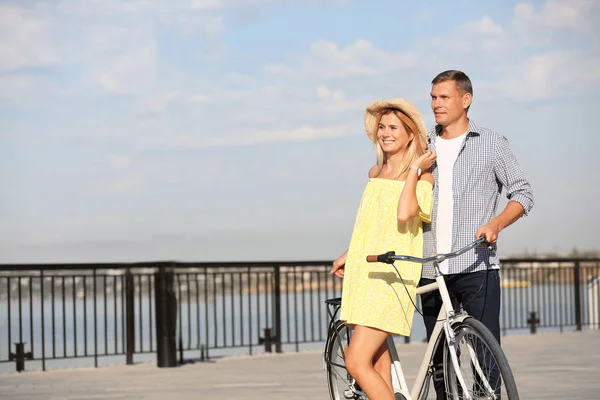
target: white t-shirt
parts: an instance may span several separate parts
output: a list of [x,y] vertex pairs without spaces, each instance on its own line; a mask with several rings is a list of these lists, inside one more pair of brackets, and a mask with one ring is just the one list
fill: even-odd
[[[453,217],[454,202],[453,201],[453,168],[465,138],[466,132],[464,134],[452,139],[443,139],[439,136],[436,140],[436,145],[438,177],[435,183],[438,187],[438,199],[436,223],[436,233],[437,253],[447,253],[452,251],[452,239]],[[448,259],[439,265],[441,272],[445,274],[448,273]]]

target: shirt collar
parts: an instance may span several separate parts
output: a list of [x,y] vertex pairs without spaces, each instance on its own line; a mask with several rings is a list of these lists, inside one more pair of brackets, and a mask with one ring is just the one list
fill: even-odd
[[[481,132],[480,128],[470,119],[468,119],[469,123],[468,128],[467,137],[474,136],[479,136]],[[434,129],[432,129],[429,133],[429,143],[431,143],[435,144],[436,140],[440,133],[442,128],[441,125],[436,125]]]

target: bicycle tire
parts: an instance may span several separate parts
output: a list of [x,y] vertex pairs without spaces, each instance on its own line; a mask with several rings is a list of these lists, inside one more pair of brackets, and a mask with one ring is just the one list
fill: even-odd
[[[476,319],[470,317],[453,326],[461,372],[466,386],[469,390],[472,399],[505,398],[512,400],[518,400],[519,396],[515,380],[508,361],[500,345],[493,335],[485,325]],[[459,382],[451,358],[448,344],[445,340],[443,354],[444,378],[447,398],[454,400],[462,399],[462,387]],[[497,369],[498,379],[491,375]],[[477,345],[472,342],[478,340]],[[472,341],[466,341],[472,337]],[[465,348],[459,347],[464,344]]]
[[343,321],[337,321],[333,327],[329,331],[324,355],[326,364],[328,391],[331,400],[361,400],[365,398],[350,391],[350,387],[353,382],[356,387],[358,386],[348,372],[345,366],[345,353],[349,344],[351,333],[351,329],[347,327]]

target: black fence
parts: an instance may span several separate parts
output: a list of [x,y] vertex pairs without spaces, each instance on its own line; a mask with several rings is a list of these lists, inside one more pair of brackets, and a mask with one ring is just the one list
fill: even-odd
[[[324,299],[341,296],[342,281],[328,273],[332,262],[226,263],[179,263],[171,262],[130,264],[0,265],[0,371],[32,369],[62,368],[78,365],[99,365],[157,359],[158,367],[242,353],[297,351],[311,344],[323,342],[327,333],[328,319]],[[504,259],[501,276],[503,286],[501,323],[503,334],[532,332],[539,330],[564,330],[599,329],[600,259]]]

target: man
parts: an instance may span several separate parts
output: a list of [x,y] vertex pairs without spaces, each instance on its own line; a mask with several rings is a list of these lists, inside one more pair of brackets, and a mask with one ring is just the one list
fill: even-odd
[[[500,328],[499,324],[500,298],[499,257],[496,253],[496,242],[501,231],[529,212],[533,205],[533,196],[530,184],[524,176],[506,138],[500,134],[477,126],[467,115],[473,96],[472,84],[467,75],[460,71],[451,70],[440,73],[432,80],[431,106],[435,116],[436,126],[429,134],[429,147],[437,152],[437,158],[431,169],[435,179],[432,224],[424,224],[424,255],[454,251],[482,236],[491,244],[492,249],[482,246],[440,264],[441,271],[446,275],[446,282],[454,301],[462,305],[468,313],[486,325],[500,343]],[[430,293],[422,297],[424,320],[429,340],[441,305],[441,300],[438,293]],[[438,399],[444,399],[443,373],[439,358],[434,379]],[[424,265],[420,286],[433,282],[435,277],[433,265]],[[504,187],[509,201],[504,210],[496,216],[499,195]]]

